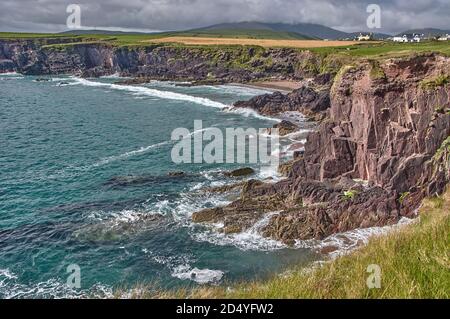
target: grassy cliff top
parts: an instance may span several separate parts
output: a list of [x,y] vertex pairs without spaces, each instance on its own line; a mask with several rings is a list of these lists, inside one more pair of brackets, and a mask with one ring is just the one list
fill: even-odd
[[[412,53],[433,52],[439,52],[446,55],[450,55],[450,41],[428,41],[420,43],[399,43],[387,42],[365,43],[356,43],[348,46],[348,42],[343,42],[341,47],[337,41],[330,41],[330,46],[326,46],[326,41],[320,44],[320,47],[314,47],[314,42],[309,42],[304,40],[293,39],[288,36],[284,38],[279,38],[272,37],[268,34],[263,35],[259,34],[252,37],[247,34],[232,33],[228,34],[223,33],[217,37],[222,44],[226,38],[235,39],[249,39],[250,47],[253,39],[272,39],[273,47],[294,47],[299,50],[310,50],[314,52],[326,55],[331,54],[338,54],[357,57],[384,57],[408,55]],[[167,38],[169,42],[171,37],[204,37],[204,35],[187,33],[179,33],[175,32],[171,33],[145,34],[85,34],[81,35],[61,34],[15,33],[10,33],[0,32],[0,39],[9,40],[33,40],[38,41],[49,47],[64,47],[83,44],[105,44],[120,47],[144,47],[154,45],[151,40],[154,40],[161,45],[162,39]],[[174,43],[164,43],[165,45],[178,46],[213,47],[232,46],[234,45],[220,44],[202,45]],[[207,35],[204,39],[211,39],[211,35]],[[299,41],[300,45],[295,42]]]

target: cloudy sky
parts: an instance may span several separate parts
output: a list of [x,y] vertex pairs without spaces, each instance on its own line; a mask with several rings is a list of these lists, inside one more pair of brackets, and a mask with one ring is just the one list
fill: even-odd
[[66,26],[67,13],[65,8],[72,3],[79,4],[81,8],[81,25],[86,28],[151,31],[188,29],[226,22],[253,21],[296,23],[301,22],[319,23],[345,31],[367,31],[366,21],[368,14],[366,10],[368,4],[374,3],[380,5],[382,12],[381,19],[382,27],[378,32],[395,33],[408,29],[430,27],[450,29],[450,0],[0,0],[0,31],[58,32],[68,30]]

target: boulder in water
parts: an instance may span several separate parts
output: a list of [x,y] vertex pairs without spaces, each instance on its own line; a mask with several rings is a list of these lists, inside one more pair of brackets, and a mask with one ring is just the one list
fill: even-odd
[[255,173],[254,169],[247,167],[243,168],[241,168],[224,173],[225,176],[230,177],[240,177],[245,176],[252,175]]

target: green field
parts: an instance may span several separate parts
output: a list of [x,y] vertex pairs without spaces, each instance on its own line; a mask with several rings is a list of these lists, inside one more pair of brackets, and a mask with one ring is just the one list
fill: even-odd
[[[216,35],[213,31],[208,31],[207,34],[201,34],[202,31],[188,32],[178,32],[151,34],[87,34],[81,35],[59,34],[19,33],[10,33],[0,32],[0,39],[32,39],[44,42],[51,39],[53,43],[47,46],[59,47],[70,46],[85,43],[99,43],[107,45],[120,46],[138,46],[142,47],[151,45],[148,40],[173,36],[239,38],[257,39],[272,38],[275,40],[301,40],[298,38],[294,38],[297,34],[275,32],[268,30],[257,30],[258,32],[254,34],[251,33],[252,30],[223,30],[218,30]],[[363,43],[351,46],[312,48],[304,48],[324,55],[335,54],[356,57],[383,57],[407,55],[412,53],[431,52],[439,52],[450,56],[450,42],[429,41],[420,43],[402,43],[384,42],[365,44]],[[62,43],[54,42],[60,39]],[[166,44],[179,46],[181,44]]]
[[445,42],[439,41],[428,41],[420,43],[402,43],[386,42],[388,41],[375,44],[359,44],[355,46],[343,47],[335,47],[313,48],[309,50],[319,53],[328,54],[338,53],[358,57],[372,57],[376,56],[383,57],[388,57],[392,55],[398,56],[412,54],[410,53],[433,52],[439,52],[450,56],[450,41]]

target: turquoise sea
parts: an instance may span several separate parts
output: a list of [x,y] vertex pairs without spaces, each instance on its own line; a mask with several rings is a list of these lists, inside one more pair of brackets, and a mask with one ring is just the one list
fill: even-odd
[[[200,285],[226,285],[233,282],[265,277],[293,264],[308,263],[317,257],[309,248],[291,249],[258,235],[257,226],[244,234],[226,236],[215,231],[212,226],[193,225],[190,220],[191,214],[203,208],[226,204],[231,200],[230,196],[206,193],[205,188],[234,182],[222,176],[221,172],[243,166],[238,164],[173,164],[170,156],[173,145],[171,134],[174,128],[183,127],[193,130],[194,120],[202,119],[204,127],[241,127],[268,128],[275,123],[273,119],[260,117],[250,111],[234,112],[226,111],[227,106],[238,100],[247,99],[266,91],[229,85],[190,87],[158,82],[140,86],[112,85],[118,78],[82,79],[64,76],[46,81],[36,81],[36,77],[8,74],[0,76],[0,298],[108,297],[118,288],[125,289],[144,284],[158,285],[165,288]],[[68,266],[79,265],[81,288],[67,287]],[[278,178],[277,173],[252,165],[257,171],[257,178]],[[184,171],[185,176],[168,176],[173,171]]]

